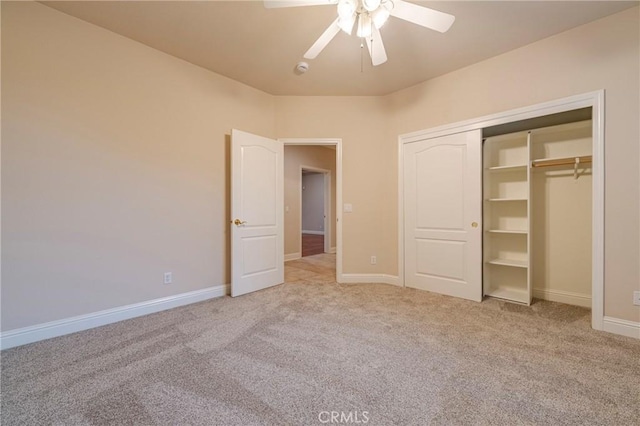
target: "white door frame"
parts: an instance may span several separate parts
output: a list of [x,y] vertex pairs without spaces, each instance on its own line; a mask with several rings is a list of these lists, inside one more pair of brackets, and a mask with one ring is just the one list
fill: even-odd
[[285,146],[289,145],[308,146],[335,146],[336,154],[335,164],[336,172],[336,206],[332,206],[336,212],[336,280],[339,284],[343,282],[342,237],[342,216],[340,206],[342,206],[342,138],[279,138],[278,140],[283,142]]
[[[331,222],[331,171],[325,169],[304,165],[300,165],[300,183],[299,187],[300,197],[299,196],[300,203],[299,207],[301,234],[303,229],[302,224],[302,174],[303,170],[319,173],[323,174],[323,211],[324,219],[323,217],[324,240],[324,252],[329,253],[331,248],[330,241],[332,227]],[[300,249],[300,253],[302,257],[302,240],[301,238]]]
[[404,271],[404,177],[403,150],[405,144],[446,135],[489,127],[588,107],[592,107],[592,136],[593,140],[592,185],[592,329],[604,330],[604,174],[604,160],[605,90],[600,90],[582,94],[468,120],[400,135],[398,139],[399,148],[398,201],[398,260],[399,282],[403,287],[405,282]]

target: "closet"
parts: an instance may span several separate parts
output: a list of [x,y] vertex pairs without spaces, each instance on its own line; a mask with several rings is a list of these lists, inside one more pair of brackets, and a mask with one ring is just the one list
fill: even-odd
[[[591,172],[592,150],[592,123],[589,119],[544,126],[544,120],[512,123],[507,127],[483,129],[483,295],[529,305],[534,297],[582,306],[591,306],[591,213],[592,191]],[[566,121],[567,117],[548,117],[547,121]],[[589,111],[582,111],[582,118]]]
[[540,299],[591,308],[592,328],[602,330],[604,326],[604,91],[600,90],[400,135],[399,180],[399,283],[404,286],[475,301],[491,297],[528,306]]

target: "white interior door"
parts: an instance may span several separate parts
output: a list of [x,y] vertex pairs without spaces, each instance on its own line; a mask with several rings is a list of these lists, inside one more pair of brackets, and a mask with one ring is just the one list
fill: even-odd
[[482,301],[482,207],[481,130],[467,132],[404,144],[405,282],[406,286],[476,301]]
[[283,143],[233,129],[231,137],[231,249],[231,296],[237,296],[279,284],[284,282],[283,194]]

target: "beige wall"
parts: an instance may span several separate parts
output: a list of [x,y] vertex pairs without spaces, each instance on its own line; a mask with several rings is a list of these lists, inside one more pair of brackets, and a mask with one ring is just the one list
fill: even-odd
[[636,7],[434,79],[387,96],[394,109],[391,134],[400,134],[419,130],[600,89],[606,89],[605,172],[605,315],[632,321],[640,321],[640,307],[632,305],[632,291],[640,289],[639,252],[639,182],[637,178],[640,132],[639,126],[640,60],[639,8]]
[[336,167],[336,150],[318,146],[284,145],[284,194],[285,206],[289,206],[289,212],[285,211],[285,255],[290,254],[300,253],[301,243],[301,237],[300,184],[301,166],[315,167],[331,171],[331,198],[332,226],[330,238],[330,247],[336,247]]
[[[638,7],[383,97],[273,97],[36,3],[2,3],[2,231],[2,331],[212,286],[228,283],[228,133],[232,127],[269,137],[337,137],[343,140],[343,201],[353,205],[353,213],[343,213],[343,272],[398,274],[397,251],[397,135],[599,89],[606,89],[606,176],[605,315],[640,322],[640,309],[631,305],[631,294],[640,284],[639,170],[639,42]],[[164,271],[173,271],[175,282],[167,287],[161,284]],[[369,265],[370,255],[377,255],[378,265]]]
[[[275,138],[273,97],[36,3],[2,3],[2,199],[2,330],[7,330],[228,283],[228,135],[233,127]],[[173,271],[173,285],[162,285],[164,271]]]
[[[397,148],[387,130],[390,112],[384,99],[376,97],[276,97],[276,119],[278,136],[284,138],[341,138],[343,147],[343,203],[353,204],[353,213],[343,213],[343,273],[395,273],[397,266],[397,256],[395,235],[397,202],[395,198],[397,166],[393,161]],[[369,259],[372,254],[378,257],[377,265],[370,265]]]

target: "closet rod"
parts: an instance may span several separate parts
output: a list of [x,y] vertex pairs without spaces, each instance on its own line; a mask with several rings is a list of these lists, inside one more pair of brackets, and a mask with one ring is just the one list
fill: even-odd
[[572,157],[555,159],[543,160],[534,160],[531,162],[531,166],[536,168],[541,167],[548,167],[566,165],[571,165],[587,163],[592,163],[592,156],[581,156],[579,157]]

